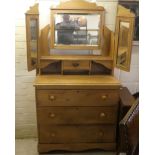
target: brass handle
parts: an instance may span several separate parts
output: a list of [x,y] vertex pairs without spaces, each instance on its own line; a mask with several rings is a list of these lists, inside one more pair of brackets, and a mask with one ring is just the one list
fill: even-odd
[[101,117],[103,117],[101,118],[105,117],[105,113],[101,113],[100,116]]
[[79,63],[72,63],[73,67],[78,67],[79,65]]
[[102,97],[103,100],[106,100],[107,98],[106,94],[105,96],[104,94]]
[[49,118],[54,118],[55,116],[54,112],[53,114],[52,112],[49,116],[51,117]]
[[48,98],[50,98],[50,100],[55,100],[55,96],[52,95]]

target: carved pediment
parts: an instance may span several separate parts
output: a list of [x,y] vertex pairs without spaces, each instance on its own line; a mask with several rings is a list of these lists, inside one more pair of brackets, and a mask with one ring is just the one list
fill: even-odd
[[38,10],[39,4],[37,2],[35,5],[30,7],[28,11],[27,10],[26,14],[39,14],[39,8]]
[[118,5],[117,17],[118,16],[122,17],[121,16],[125,17],[129,17],[134,18],[135,16],[135,14],[131,12],[131,10],[126,8],[121,5]]
[[96,3],[90,2],[83,0],[68,0],[70,1],[62,2],[58,5],[58,6],[50,8],[53,9],[70,10],[75,10],[73,9],[78,10],[93,10],[104,11],[104,8],[100,6],[99,7]]

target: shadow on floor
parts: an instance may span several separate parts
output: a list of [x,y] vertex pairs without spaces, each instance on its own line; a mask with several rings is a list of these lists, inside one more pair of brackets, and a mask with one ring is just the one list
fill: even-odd
[[[15,155],[39,155],[37,149],[37,139],[16,139]],[[87,151],[75,153],[61,152],[63,151],[59,152],[61,151],[57,152],[53,152],[49,154],[39,154],[42,155],[116,155],[116,153],[114,152],[108,152],[96,150],[92,150],[94,151]]]

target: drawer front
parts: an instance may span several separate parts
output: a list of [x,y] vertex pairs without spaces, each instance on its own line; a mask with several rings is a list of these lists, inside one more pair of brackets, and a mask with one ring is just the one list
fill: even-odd
[[115,132],[115,126],[102,126],[104,125],[93,126],[87,125],[89,126],[64,126],[61,125],[57,126],[40,126],[39,131],[39,143],[75,143],[94,142],[115,142],[116,135]]
[[50,107],[46,108],[46,107],[39,108],[37,109],[38,121],[39,124],[116,124],[117,118],[117,106],[112,106],[114,107],[93,107],[95,108],[89,107]]
[[37,90],[37,94],[36,92],[37,98],[37,102],[38,106],[108,106],[115,105],[118,103],[119,99],[119,91],[117,90]]
[[66,70],[89,70],[90,66],[90,62],[88,61],[63,61],[63,69]]

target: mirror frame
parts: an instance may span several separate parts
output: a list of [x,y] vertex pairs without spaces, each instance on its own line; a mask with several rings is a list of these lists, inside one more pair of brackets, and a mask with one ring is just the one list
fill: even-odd
[[[131,57],[132,47],[133,35],[134,31],[135,15],[131,12],[130,11],[130,10],[125,8],[120,5],[118,6],[118,10],[116,22],[115,40],[115,66],[120,69],[126,71],[130,72]],[[127,55],[126,62],[127,60],[126,65],[123,65],[117,64],[118,54],[119,39],[120,35],[119,37],[120,27],[120,22],[127,22],[129,23],[129,27],[128,42]]]
[[[51,43],[50,45],[51,49],[65,49],[86,50],[100,50],[102,51],[103,41],[103,35],[104,19],[104,8],[100,6],[97,6],[96,3],[92,3],[82,0],[73,0],[69,1],[62,3],[56,7],[55,8],[51,8]],[[99,41],[98,45],[79,45],[81,44],[75,45],[66,45],[62,44],[58,45],[55,45],[55,28],[54,15],[59,13],[61,14],[65,13],[72,14],[96,14],[100,15],[100,19],[99,36]],[[101,53],[102,56],[102,52]]]
[[[37,68],[38,56],[39,46],[39,42],[38,44],[39,40],[39,17],[38,4],[33,5],[35,6],[30,7],[30,9],[25,13],[26,17],[25,19],[26,21],[25,20],[26,24],[26,34],[27,50],[27,65],[28,71],[32,71],[32,70]],[[31,19],[33,19],[37,20],[37,43],[36,58],[36,63],[34,64],[30,63],[32,62],[31,51],[30,39],[31,37],[30,22]]]

